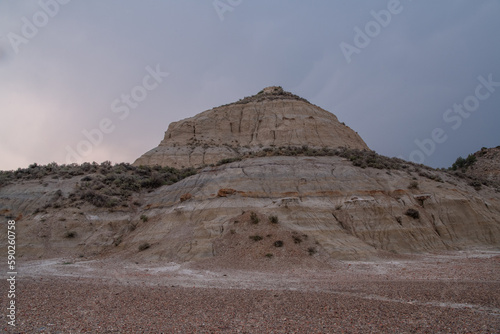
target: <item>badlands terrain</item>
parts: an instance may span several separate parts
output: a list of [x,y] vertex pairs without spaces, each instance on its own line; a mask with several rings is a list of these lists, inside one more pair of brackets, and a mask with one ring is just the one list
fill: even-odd
[[[130,164],[34,165],[16,171],[0,172],[0,213],[5,232],[9,219],[17,222],[17,327],[7,326],[6,312],[2,312],[0,329],[7,332],[68,333],[72,332],[219,333],[389,333],[491,333],[500,332],[500,148],[483,149],[446,171],[382,156],[370,150],[358,134],[327,111],[277,87],[269,87],[254,95],[171,124],[162,142]],[[1,233],[0,244],[6,250],[7,236]],[[2,291],[8,291],[6,279],[1,282]],[[8,301],[2,297],[4,311]],[[3,263],[2,273],[9,272]]]

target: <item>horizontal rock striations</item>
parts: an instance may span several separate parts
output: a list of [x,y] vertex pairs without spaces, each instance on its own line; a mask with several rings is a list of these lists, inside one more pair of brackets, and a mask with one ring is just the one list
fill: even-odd
[[[37,180],[11,184],[0,188],[0,210],[12,217],[22,217],[17,221],[19,254],[27,258],[63,256],[118,256],[139,261],[181,261],[218,259],[229,266],[236,265],[243,257],[251,267],[251,261],[266,261],[266,253],[303,260],[302,265],[319,260],[328,262],[332,259],[364,259],[379,256],[380,252],[401,253],[418,253],[484,247],[500,249],[500,194],[489,187],[476,190],[465,180],[441,171],[425,170],[413,165],[404,165],[398,170],[355,167],[349,159],[336,156],[274,156],[248,159],[215,167],[207,167],[176,183],[138,194],[128,205],[109,208],[99,208],[83,202],[58,208],[50,201],[61,188],[61,198],[70,198],[83,176],[57,180],[47,177],[44,186]],[[0,243],[6,244],[5,234]],[[45,202],[44,209],[36,210]]]

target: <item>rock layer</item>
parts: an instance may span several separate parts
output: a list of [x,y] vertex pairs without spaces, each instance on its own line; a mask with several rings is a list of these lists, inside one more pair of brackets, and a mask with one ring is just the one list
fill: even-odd
[[284,91],[279,87],[268,87],[259,93],[234,103],[209,110],[201,113],[193,117],[176,122],[170,124],[160,145],[146,153],[135,161],[133,165],[156,165],[176,167],[196,167],[213,164],[223,159],[233,158],[244,152],[255,151],[272,146],[291,146],[328,147],[332,148],[343,147],[361,149],[368,149],[368,147],[357,133],[339,121],[335,115],[314,105],[299,97]]
[[[480,247],[500,248],[500,194],[487,186],[478,191],[464,181],[443,172],[433,171],[424,176],[417,170],[385,170],[355,167],[346,159],[338,157],[266,157],[249,159],[216,167],[207,167],[198,173],[179,182],[141,195],[142,206],[138,209],[128,208],[102,209],[87,204],[81,208],[47,209],[45,213],[32,214],[33,210],[56,189],[62,189],[66,197],[81,177],[55,182],[37,190],[37,181],[23,185],[15,184],[0,188],[0,209],[8,208],[11,215],[25,215],[17,224],[20,232],[18,238],[19,256],[38,257],[114,254],[143,261],[184,261],[239,254],[241,246],[263,260],[268,253],[276,253],[277,238],[284,242],[283,252],[291,256],[301,251],[305,254],[312,248],[315,258],[327,259],[362,259],[377,256],[380,252],[409,253]],[[295,243],[294,235],[305,236],[300,249]],[[255,212],[260,221],[255,224],[248,217],[250,212]],[[278,223],[274,224],[265,217],[276,216]],[[75,232],[69,239],[67,231]],[[259,235],[263,240],[253,240]],[[418,187],[408,185],[416,182]],[[418,216],[408,212],[417,211]]]

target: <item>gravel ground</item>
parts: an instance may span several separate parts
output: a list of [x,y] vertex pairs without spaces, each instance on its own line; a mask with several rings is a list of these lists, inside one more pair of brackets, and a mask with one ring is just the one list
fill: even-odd
[[[378,332],[419,333],[489,333],[499,332],[500,327],[500,314],[493,315],[464,309],[370,299],[362,297],[322,292],[307,292],[276,290],[222,289],[170,287],[142,287],[112,284],[87,279],[75,280],[64,278],[49,279],[27,279],[19,281],[19,325],[16,331],[30,333],[68,333],[72,332],[101,333],[213,333],[221,332],[262,333],[354,333]],[[417,295],[426,288],[418,285],[407,285],[396,289],[401,293]],[[370,283],[358,283],[361,288],[371,290]]]
[[[253,271],[213,268],[198,269],[200,264],[151,264],[145,265],[107,260],[71,262],[64,259],[27,262],[20,266],[16,292],[17,328],[8,327],[4,311],[0,316],[1,321],[0,330],[7,333],[448,333],[500,333],[500,255],[490,253],[450,253],[401,259],[388,259],[369,262],[338,262],[329,269],[315,270],[302,269]],[[7,291],[6,281],[1,279],[0,290]],[[2,297],[2,310],[6,308],[6,300]]]

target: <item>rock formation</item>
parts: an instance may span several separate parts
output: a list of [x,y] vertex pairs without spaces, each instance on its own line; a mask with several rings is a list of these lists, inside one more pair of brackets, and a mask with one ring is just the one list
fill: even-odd
[[[326,264],[333,259],[366,259],[384,254],[425,252],[474,248],[500,248],[500,191],[487,185],[478,188],[463,176],[380,156],[370,150],[355,132],[338,122],[335,116],[277,87],[271,87],[254,96],[204,112],[186,120],[171,124],[160,146],[139,158],[135,165],[208,166],[222,159],[237,157],[242,160],[199,168],[194,176],[167,168],[123,165],[113,171],[107,164],[99,170],[94,166],[45,168],[46,173],[37,167],[9,174],[10,181],[2,183],[0,172],[0,213],[3,219],[16,219],[18,256],[28,258],[117,256],[135,261],[218,261],[227,265],[252,267],[252,261],[268,261],[273,255],[305,267],[316,260]],[[482,159],[494,163],[499,150],[493,149],[479,157],[474,171],[495,179],[498,165],[481,163]],[[168,183],[158,177],[160,172],[171,176]],[[7,243],[6,234],[1,234],[0,247]],[[121,203],[107,200],[113,196],[122,198]],[[150,180],[136,178],[150,172]],[[160,186],[146,192],[142,187]]]
[[203,112],[193,117],[176,122],[170,124],[160,145],[146,153],[134,162],[134,165],[153,165],[170,166],[178,168],[187,167],[196,167],[213,164],[221,160],[237,157],[242,153],[261,150],[267,147],[278,146],[300,146],[307,145],[313,148],[331,147],[329,148],[343,147],[361,149],[369,149],[357,133],[339,121],[336,116],[320,108],[297,96],[285,91],[280,87],[267,87],[256,95],[245,98],[239,101]]
[[[444,172],[403,163],[398,170],[354,167],[350,160],[337,156],[272,156],[250,159],[202,169],[196,174],[174,184],[161,187],[154,191],[139,193],[128,205],[109,208],[99,208],[87,203],[77,202],[73,205],[56,205],[51,201],[56,196],[69,199],[83,177],[79,176],[56,180],[48,177],[43,180],[44,185],[37,180],[11,184],[0,188],[0,212],[13,218],[17,217],[19,254],[27,257],[88,256],[120,254],[128,258],[159,261],[184,261],[239,254],[241,247],[259,250],[256,255],[261,261],[267,253],[276,253],[275,241],[281,240],[285,251],[294,244],[293,234],[297,234],[307,241],[299,245],[306,256],[311,246],[317,255],[329,259],[362,259],[377,256],[380,252],[407,253],[500,246],[500,194],[487,186],[478,191],[464,180]],[[255,225],[247,217],[253,211],[261,220]],[[254,241],[248,238],[259,235],[264,240]],[[275,225],[269,220],[274,215],[279,222]],[[149,246],[141,252],[141,245]]]

